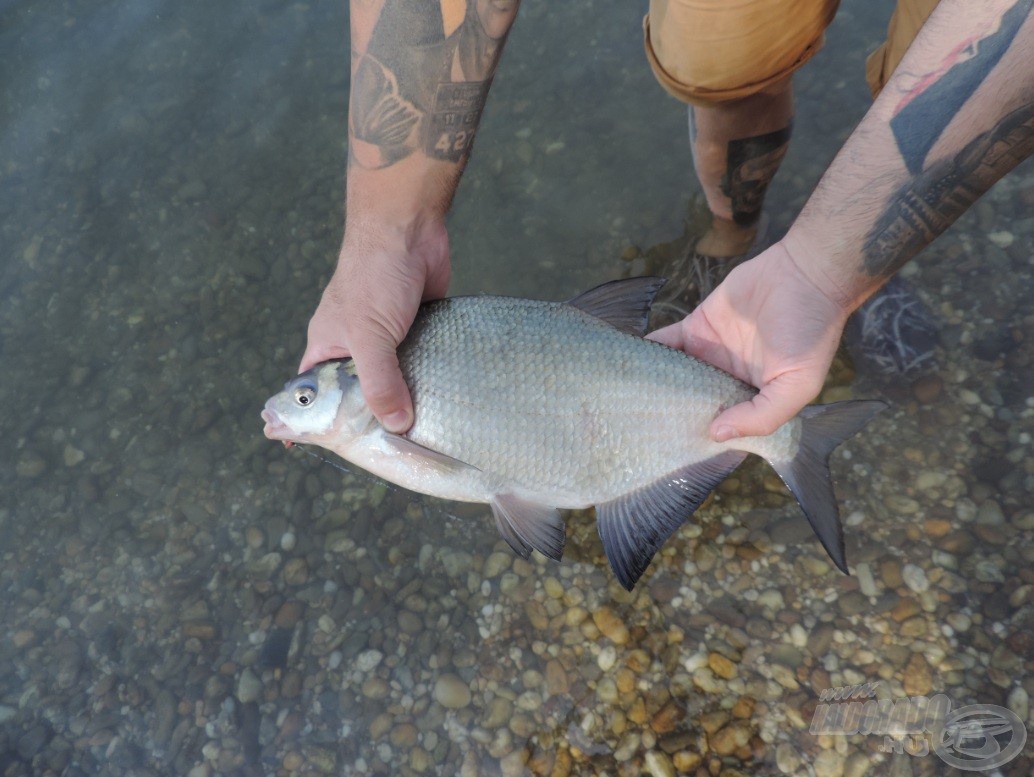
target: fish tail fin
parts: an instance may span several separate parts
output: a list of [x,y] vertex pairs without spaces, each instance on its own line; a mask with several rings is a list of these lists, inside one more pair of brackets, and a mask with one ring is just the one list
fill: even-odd
[[886,408],[886,403],[879,401],[846,401],[822,405],[808,406],[798,415],[802,422],[798,451],[791,460],[768,461],[795,497],[820,541],[835,564],[844,574],[849,574],[846,558],[843,532],[829,467],[829,457],[834,449],[865,426],[874,415]]

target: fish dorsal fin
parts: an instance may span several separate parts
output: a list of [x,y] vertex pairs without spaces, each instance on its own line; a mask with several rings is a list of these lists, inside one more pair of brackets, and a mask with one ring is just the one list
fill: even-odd
[[690,465],[637,490],[596,507],[598,531],[611,566],[620,583],[630,592],[648,566],[653,556],[665,542],[701,504],[713,489],[741,463],[747,454],[740,451],[726,451],[710,459]]
[[604,321],[623,332],[640,336],[646,335],[651,306],[657,293],[666,282],[664,278],[647,276],[633,278],[614,280],[591,289],[570,300],[568,304]]
[[419,444],[408,438],[384,431],[384,437],[388,444],[398,452],[419,458],[428,464],[444,472],[455,473],[467,470],[481,471],[478,468],[442,453],[438,452]]
[[490,503],[500,533],[513,550],[524,559],[529,558],[531,549],[537,550],[555,561],[559,561],[563,553],[566,537],[564,524],[557,509],[530,501],[511,493],[497,494]]

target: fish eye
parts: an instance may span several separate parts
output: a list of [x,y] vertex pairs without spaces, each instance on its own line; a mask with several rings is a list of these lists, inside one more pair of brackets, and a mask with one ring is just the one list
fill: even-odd
[[294,396],[295,401],[298,405],[307,406],[311,404],[316,399],[316,391],[310,386],[301,386],[295,389]]

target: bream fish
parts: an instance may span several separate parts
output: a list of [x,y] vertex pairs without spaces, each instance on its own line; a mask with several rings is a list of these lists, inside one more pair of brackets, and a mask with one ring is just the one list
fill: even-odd
[[644,337],[651,302],[664,281],[657,278],[636,278],[606,283],[565,303],[490,296],[453,297],[424,304],[397,355],[414,402],[415,422],[404,437],[382,429],[365,404],[351,360],[326,362],[293,379],[267,402],[262,414],[269,439],[316,444],[393,483],[440,498],[490,504],[500,534],[518,555],[527,558],[533,548],[558,561],[565,545],[565,529],[559,510],[595,507],[598,529],[608,559],[621,585],[631,590],[661,546],[750,452],[766,458],[789,488],[836,566],[847,573],[843,536],[828,466],[829,454],[885,406],[881,401],[851,401],[808,407],[772,434],[717,443],[709,439],[708,426],[721,410],[753,397],[757,389],[706,363]]

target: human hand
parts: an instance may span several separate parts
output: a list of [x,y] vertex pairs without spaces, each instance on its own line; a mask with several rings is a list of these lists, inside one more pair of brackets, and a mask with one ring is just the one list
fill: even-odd
[[435,224],[415,239],[385,240],[358,239],[346,234],[336,269],[308,326],[308,343],[299,367],[300,373],[325,360],[352,356],[366,403],[387,431],[401,434],[408,430],[413,421],[412,400],[398,365],[396,349],[408,332],[422,300],[445,296],[450,276],[448,238],[443,224]]
[[710,436],[719,443],[736,437],[768,435],[791,418],[820,393],[850,311],[827,295],[804,274],[781,240],[753,259],[733,269],[726,279],[684,320],[656,331],[648,337],[708,362],[760,389],[753,399],[724,410],[711,424]]

